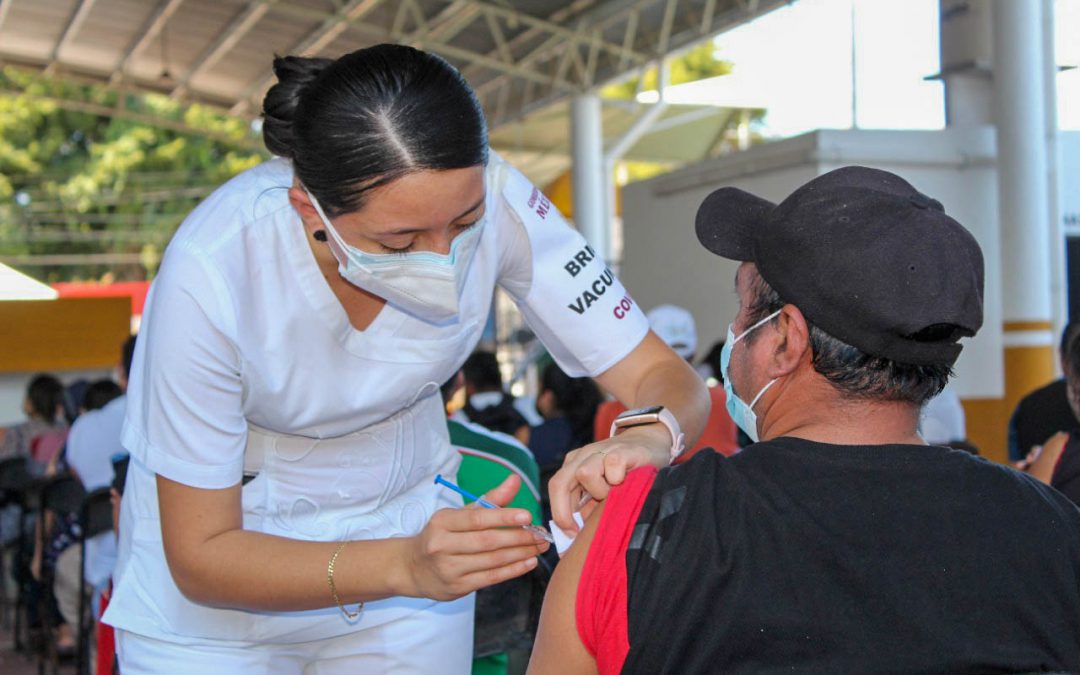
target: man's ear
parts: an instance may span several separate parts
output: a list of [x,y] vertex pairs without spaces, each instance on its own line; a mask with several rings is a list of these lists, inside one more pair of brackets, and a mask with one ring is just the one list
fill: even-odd
[[771,360],[769,377],[781,377],[790,374],[796,370],[804,359],[808,361],[812,358],[809,339],[809,327],[802,313],[796,306],[789,304],[784,306],[777,318],[776,329],[779,334],[778,343]]

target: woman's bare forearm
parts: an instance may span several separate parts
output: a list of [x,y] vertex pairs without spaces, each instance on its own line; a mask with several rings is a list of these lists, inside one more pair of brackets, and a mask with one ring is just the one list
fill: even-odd
[[[335,604],[327,579],[328,563],[342,542],[308,542],[239,529],[221,533],[205,541],[199,554],[188,562],[170,566],[176,583],[189,599],[207,605],[259,611],[297,611],[327,607]],[[348,604],[410,594],[403,572],[405,538],[351,542],[345,545],[335,560],[334,584],[341,602]]]
[[[171,574],[181,592],[192,601],[211,606],[268,611],[299,611],[335,605],[328,578],[329,564],[335,553],[333,579],[338,598],[343,605],[395,596],[425,597],[440,600],[454,599],[480,588],[518,576],[535,566],[535,555],[547,549],[547,543],[517,526],[531,522],[531,514],[520,508],[438,510],[420,533],[412,537],[342,542],[315,542],[296,540],[243,529],[240,484],[224,489],[200,489],[157,476],[164,550]],[[514,476],[486,494],[496,505],[508,505],[521,484]]]

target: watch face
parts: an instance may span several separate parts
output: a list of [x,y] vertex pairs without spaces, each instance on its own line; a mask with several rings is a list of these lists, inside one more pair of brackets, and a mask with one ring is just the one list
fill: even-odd
[[626,411],[618,416],[621,417],[628,417],[642,415],[653,415],[658,414],[665,408],[662,406],[655,406],[645,407]]

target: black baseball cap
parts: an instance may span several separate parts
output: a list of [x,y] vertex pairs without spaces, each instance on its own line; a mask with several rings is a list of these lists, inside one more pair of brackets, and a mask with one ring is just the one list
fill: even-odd
[[705,198],[696,215],[696,236],[707,249],[724,258],[755,263],[759,273],[785,301],[796,305],[809,321],[836,338],[868,354],[911,365],[953,365],[961,352],[960,338],[974,336],[983,321],[984,264],[981,249],[971,233],[944,212],[941,203],[921,193],[897,175],[879,169],[851,166],[833,170],[804,184],[778,205],[738,189],[724,186]]

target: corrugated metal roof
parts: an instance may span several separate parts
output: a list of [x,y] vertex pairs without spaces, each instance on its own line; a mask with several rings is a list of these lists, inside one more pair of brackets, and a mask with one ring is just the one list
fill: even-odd
[[538,0],[157,0],[0,0],[0,64],[16,64],[132,89],[166,93],[183,100],[214,104],[240,115],[255,116],[271,79],[272,54],[338,55],[379,42],[403,42],[438,53],[457,66],[478,92],[493,129],[560,100],[571,94],[617,78],[642,67],[658,58],[742,23],[792,0],[576,0],[569,2]]

